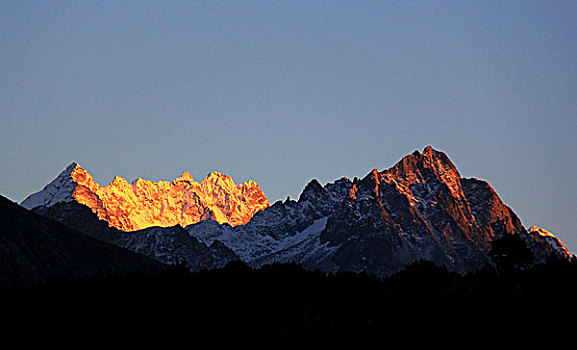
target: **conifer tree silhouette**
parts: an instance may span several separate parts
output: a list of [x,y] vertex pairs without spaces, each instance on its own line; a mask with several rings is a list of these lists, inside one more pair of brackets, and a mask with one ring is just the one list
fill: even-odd
[[500,238],[492,242],[490,253],[490,255],[499,273],[510,273],[517,269],[525,269],[533,263],[534,259],[534,255],[523,240],[518,234],[505,234]]

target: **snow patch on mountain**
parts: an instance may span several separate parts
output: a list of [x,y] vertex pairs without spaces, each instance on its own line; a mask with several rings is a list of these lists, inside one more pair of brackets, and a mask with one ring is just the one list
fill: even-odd
[[323,260],[339,247],[329,247],[327,243],[321,243],[320,238],[321,233],[325,228],[329,217],[324,217],[313,221],[311,225],[300,231],[293,234],[287,233],[277,235],[263,234],[248,226],[242,226],[232,227],[228,225],[220,225],[213,221],[206,221],[188,226],[184,229],[191,235],[206,245],[210,245],[217,241],[222,243],[229,248],[244,262],[252,266],[256,267],[275,262],[300,262],[306,265],[306,261],[314,261]]

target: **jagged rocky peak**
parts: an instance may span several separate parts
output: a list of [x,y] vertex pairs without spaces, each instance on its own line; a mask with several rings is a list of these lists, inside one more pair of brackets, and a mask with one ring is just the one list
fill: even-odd
[[434,149],[430,146],[426,146],[422,153],[417,150],[410,155],[404,157],[394,166],[390,169],[386,170],[385,173],[395,177],[399,177],[408,181],[417,182],[422,182],[434,177],[442,180],[445,182],[455,182],[461,177],[459,172],[447,155],[443,152]]
[[211,193],[215,194],[225,192],[232,192],[236,190],[237,186],[234,182],[230,176],[215,171],[210,173],[201,181],[200,185],[207,193]]
[[299,197],[299,202],[318,198],[319,197],[326,197],[327,194],[325,188],[315,179],[313,179],[309,181],[309,182],[305,187],[301,193]]
[[205,180],[204,178],[203,182],[211,183],[215,183],[221,181],[228,183],[232,182],[232,179],[228,175],[221,173],[217,171],[213,171],[206,175]]
[[404,157],[393,167],[382,172],[383,176],[390,182],[394,183],[401,192],[406,194],[412,205],[416,204],[419,200],[415,197],[423,190],[427,192],[439,190],[439,185],[445,185],[450,192],[450,195],[460,201],[465,201],[464,195],[461,186],[461,177],[458,170],[445,153],[434,149],[430,146],[426,146],[421,154],[418,150],[409,155]]
[[193,182],[194,180],[190,172],[186,171],[184,171],[180,177],[174,180],[177,181],[182,181]]
[[72,163],[54,180],[41,191],[31,195],[20,204],[29,209],[41,206],[51,206],[57,203],[75,201],[91,208],[94,213],[114,227],[124,231],[133,231],[155,226],[167,227],[177,225],[186,226],[204,220],[211,219],[232,225],[246,224],[256,212],[263,210],[270,205],[257,182],[249,181],[237,186],[230,176],[217,172],[210,173],[200,183],[195,182],[190,172],[186,171],[172,182],[144,180],[140,178],[130,183],[123,178],[117,175],[109,185],[101,187],[86,170],[76,163]]
[[422,153],[417,150],[411,154],[404,157],[391,168],[379,172],[375,167],[360,180],[356,178],[352,181],[345,177],[323,186],[315,179],[311,180],[304,189],[301,194],[299,201],[323,198],[342,199],[346,197],[356,199],[358,192],[371,193],[371,196],[381,197],[382,186],[393,186],[398,193],[407,198],[411,205],[421,202],[427,197],[438,194],[441,184],[445,184],[452,197],[462,201],[466,200],[462,189],[460,173],[445,153],[434,149],[432,146],[426,146]]

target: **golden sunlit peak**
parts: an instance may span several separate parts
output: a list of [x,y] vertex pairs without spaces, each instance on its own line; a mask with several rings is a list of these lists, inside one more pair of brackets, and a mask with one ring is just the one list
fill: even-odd
[[230,189],[238,187],[230,176],[224,174],[217,171],[214,171],[210,173],[202,180],[201,185],[207,189],[215,187],[226,187]]
[[191,182],[194,181],[194,180],[190,172],[186,171],[185,170],[179,178],[180,179],[191,181]]
[[176,225],[187,226],[203,220],[210,219],[233,226],[247,223],[256,212],[266,209],[270,204],[257,183],[253,181],[249,181],[239,186],[235,185],[231,177],[216,171],[210,173],[200,184],[195,182],[190,172],[184,171],[180,177],[171,182],[144,180],[139,178],[130,184],[118,174],[109,185],[102,187],[96,183],[89,173],[74,161],[50,184],[44,190],[30,196],[21,204],[31,208],[41,205],[45,205],[74,200],[91,208],[101,220],[106,220],[111,226],[124,231],[133,231],[155,226],[167,227]]
[[423,155],[427,155],[431,154],[434,150],[432,146],[429,145],[425,147],[422,153]]
[[116,175],[113,180],[112,183],[112,184],[121,185],[127,184],[129,183],[125,179],[118,175]]
[[174,184],[182,183],[195,184],[194,178],[193,177],[190,172],[184,170],[180,177],[177,178],[172,181],[173,185]]
[[241,184],[247,187],[260,187],[254,180],[250,179],[249,180],[248,179],[245,183]]
[[227,175],[217,171],[213,171],[206,175],[207,180],[208,179],[215,178],[229,179],[231,177]]

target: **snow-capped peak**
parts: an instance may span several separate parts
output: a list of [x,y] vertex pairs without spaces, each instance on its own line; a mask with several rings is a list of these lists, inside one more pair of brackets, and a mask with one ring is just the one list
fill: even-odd
[[73,195],[78,184],[73,178],[75,173],[84,171],[78,163],[73,162],[64,169],[53,181],[48,184],[40,191],[29,196],[20,204],[27,209],[32,209],[41,206],[50,206],[60,202],[65,202],[74,200]]

